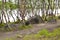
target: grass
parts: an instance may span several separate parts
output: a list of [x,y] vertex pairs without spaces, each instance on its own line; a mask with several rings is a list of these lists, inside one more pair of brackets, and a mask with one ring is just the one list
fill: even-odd
[[[7,25],[3,23],[1,24],[0,25],[0,31],[6,32],[11,31],[18,30],[22,30],[27,29],[32,27],[32,25],[23,25],[25,26],[21,25],[16,27],[12,26],[14,27],[4,27]],[[11,22],[10,24],[12,24]]]
[[23,38],[23,36],[19,34],[14,38],[8,38],[5,40],[18,40],[16,39],[21,38],[19,40],[22,38],[22,40],[60,40],[60,28],[57,28],[55,29],[51,32],[50,32],[46,29],[41,30],[36,34],[25,35]]
[[13,38],[7,38],[4,40],[16,40]]
[[56,28],[58,29],[55,29],[51,32],[47,31],[49,30],[44,29],[40,31],[36,34],[35,34],[31,35],[33,34],[29,35],[27,35],[22,39],[25,40],[60,40],[60,28]]
[[21,25],[17,28],[20,30],[32,28],[32,25]]

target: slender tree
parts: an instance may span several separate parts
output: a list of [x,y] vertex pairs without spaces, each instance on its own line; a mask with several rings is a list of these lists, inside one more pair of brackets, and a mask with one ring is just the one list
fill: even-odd
[[20,13],[21,11],[20,15],[22,19],[22,23],[24,26],[25,22],[24,19],[25,21],[25,9],[26,11],[25,7],[26,7],[25,3],[26,1],[25,0],[21,0],[20,4],[21,2],[20,7]]

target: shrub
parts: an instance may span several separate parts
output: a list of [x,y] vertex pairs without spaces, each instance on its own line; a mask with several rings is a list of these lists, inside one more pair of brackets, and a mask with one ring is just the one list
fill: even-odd
[[27,21],[26,20],[25,25],[29,25],[30,23],[31,22]]
[[47,17],[47,22],[52,23],[56,23],[57,21],[56,17],[50,16]]
[[42,23],[44,22],[42,18],[43,17],[38,16],[34,16],[32,17],[28,20],[31,24],[35,24]]

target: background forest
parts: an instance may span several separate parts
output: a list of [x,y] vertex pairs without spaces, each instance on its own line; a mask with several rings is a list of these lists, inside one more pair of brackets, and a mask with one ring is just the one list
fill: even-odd
[[[2,34],[2,38],[0,35],[0,39],[0,40],[4,40],[2,39],[7,40],[50,40],[48,39],[53,40],[60,40],[60,0],[0,0],[0,31],[1,35],[0,33],[1,36]],[[14,38],[9,38],[12,37]]]

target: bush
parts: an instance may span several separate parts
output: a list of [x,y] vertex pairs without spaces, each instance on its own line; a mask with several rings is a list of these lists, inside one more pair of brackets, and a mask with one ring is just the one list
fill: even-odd
[[25,25],[29,25],[30,23],[31,22],[27,21],[26,20]]
[[31,17],[28,21],[32,24],[44,23],[43,19],[41,18],[43,17],[37,16],[33,16],[35,17]]
[[56,17],[50,16],[47,17],[47,22],[52,23],[56,23],[57,21]]

